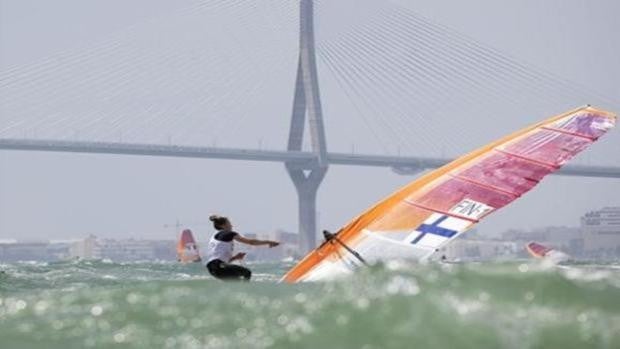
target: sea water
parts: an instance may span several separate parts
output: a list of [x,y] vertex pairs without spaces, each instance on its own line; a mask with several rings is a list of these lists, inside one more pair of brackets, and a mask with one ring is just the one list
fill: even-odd
[[102,261],[0,264],[0,322],[0,349],[69,348],[366,348],[620,348],[620,266],[616,264],[585,264],[561,266],[545,266],[531,262],[444,264],[421,265],[397,262],[366,268],[346,277],[331,281],[290,285],[276,282],[291,267],[290,263],[248,265],[254,272],[253,282],[222,282],[209,277],[203,265],[168,262],[117,263]]

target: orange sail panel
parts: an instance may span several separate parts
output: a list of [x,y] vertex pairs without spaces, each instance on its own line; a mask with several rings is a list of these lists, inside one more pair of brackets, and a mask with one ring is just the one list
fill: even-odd
[[177,252],[178,260],[183,263],[196,262],[200,262],[201,260],[197,245],[195,241],[192,233],[190,229],[184,229],[181,233],[177,246]]
[[423,260],[491,213],[509,204],[534,187],[547,175],[557,170],[570,159],[590,145],[615,125],[616,117],[610,113],[587,106],[556,116],[495,141],[419,178],[374,206],[350,222],[337,233],[338,241],[330,240],[311,252],[285,275],[282,280],[288,282],[320,280],[353,270],[364,262],[342,247],[340,242],[353,249],[368,262],[398,258]]

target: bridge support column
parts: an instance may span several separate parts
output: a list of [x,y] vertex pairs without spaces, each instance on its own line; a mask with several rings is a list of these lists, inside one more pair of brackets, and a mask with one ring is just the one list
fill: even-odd
[[327,168],[317,168],[317,169],[306,171],[298,169],[287,169],[296,189],[298,198],[298,219],[299,247],[301,253],[305,253],[315,247],[316,243],[317,229],[317,222],[316,199],[319,186],[326,172]]
[[299,202],[299,252],[305,253],[315,247],[317,231],[316,220],[316,200],[318,189],[328,169],[327,151],[319,89],[318,76],[316,64],[313,23],[313,0],[300,0],[300,27],[299,56],[291,122],[287,150],[292,151],[301,151],[303,147],[304,130],[307,115],[311,148],[316,157],[316,161],[306,164],[286,163],[286,169],[296,188]]

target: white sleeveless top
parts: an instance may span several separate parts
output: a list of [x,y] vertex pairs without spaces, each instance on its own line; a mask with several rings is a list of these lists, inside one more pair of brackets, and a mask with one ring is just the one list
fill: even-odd
[[233,241],[225,241],[217,240],[215,237],[216,233],[211,238],[208,244],[207,251],[208,258],[207,259],[207,263],[217,259],[228,263],[233,255],[234,244]]

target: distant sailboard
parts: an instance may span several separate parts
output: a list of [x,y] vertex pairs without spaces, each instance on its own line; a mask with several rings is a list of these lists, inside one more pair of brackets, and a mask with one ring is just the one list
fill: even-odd
[[195,241],[192,233],[190,229],[184,229],[181,233],[177,246],[177,251],[178,261],[185,263],[196,262],[200,262],[201,260],[197,245]]
[[615,125],[616,115],[587,106],[548,119],[500,139],[461,157],[442,167],[422,176],[377,204],[350,222],[335,234],[326,234],[326,242],[312,251],[281,279],[285,282],[311,281],[332,278],[337,275],[350,272],[363,264],[394,259],[409,259],[424,260],[490,214],[509,204],[534,187],[547,175],[556,171],[571,158],[586,148]]
[[531,256],[538,259],[550,261],[554,263],[558,263],[567,261],[571,258],[563,252],[557,250],[543,245],[535,242],[531,242],[526,245],[526,249]]

